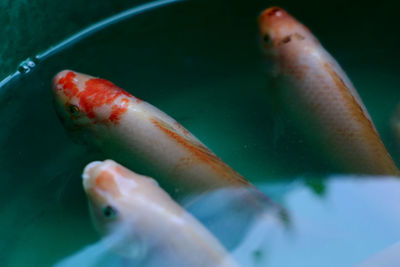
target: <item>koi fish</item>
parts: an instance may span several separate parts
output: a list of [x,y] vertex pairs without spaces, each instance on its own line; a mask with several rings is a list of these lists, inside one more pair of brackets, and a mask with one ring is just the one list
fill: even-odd
[[[199,222],[179,205],[164,191],[159,187],[157,182],[151,178],[137,174],[111,160],[92,162],[85,167],[83,174],[83,186],[88,198],[93,221],[98,230],[105,235],[123,230],[124,242],[113,248],[115,252],[126,258],[130,258],[132,252],[136,251],[133,255],[137,257],[141,255],[147,259],[145,266],[223,266],[227,267],[238,266],[225,249],[213,235]],[[145,251],[138,254],[137,251]]]
[[262,45],[264,53],[272,64],[272,75],[279,85],[275,92],[279,106],[292,119],[294,124],[309,142],[317,145],[318,150],[324,154],[330,164],[348,172],[371,174],[399,175],[399,171],[393,161],[382,142],[367,110],[355,88],[345,73],[336,61],[322,46],[310,30],[281,8],[277,7],[271,7],[262,12],[259,18],[259,29],[263,40]]
[[[108,81],[72,71],[66,70],[56,75],[53,82],[53,90],[55,98],[55,104],[58,115],[74,141],[81,143],[85,143],[102,151],[106,156],[114,159],[131,168],[154,177],[159,177],[158,182],[171,194],[175,197],[184,195],[188,193],[192,194],[196,192],[201,193],[211,189],[226,187],[250,187],[250,183],[243,177],[226,164],[185,128],[161,110],[139,99]],[[144,165],[147,169],[141,169]]]

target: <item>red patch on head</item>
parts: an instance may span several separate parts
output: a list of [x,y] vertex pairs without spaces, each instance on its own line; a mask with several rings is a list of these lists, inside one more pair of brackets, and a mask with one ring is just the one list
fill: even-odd
[[110,192],[112,195],[117,196],[121,193],[120,192],[116,183],[114,179],[114,175],[107,170],[103,170],[96,179],[95,182],[95,184],[100,190]]
[[[79,105],[86,113],[89,118],[94,118],[95,116],[94,109],[105,105],[109,105],[113,104],[118,97],[123,96],[132,97],[132,95],[120,88],[116,86],[112,83],[104,79],[95,78],[88,80],[85,84],[85,89],[77,95],[80,100]],[[112,106],[112,113],[109,118],[114,123],[118,121],[120,117],[127,109],[127,103],[129,103],[128,99],[124,98],[121,105],[116,104]]]
[[275,31],[282,25],[287,25],[293,23],[294,18],[290,15],[284,10],[278,7],[272,7],[263,11],[259,17],[259,26],[263,33],[267,33],[271,30]]
[[110,121],[116,124],[118,124],[122,114],[124,114],[127,110],[129,104],[129,100],[126,98],[124,98],[120,101],[122,102],[118,105],[113,105],[112,108],[112,112],[109,118]]
[[279,17],[285,14],[286,12],[282,9],[278,7],[272,7],[267,9],[262,12],[259,18],[260,21],[265,21],[267,22],[274,18]]
[[270,16],[281,15],[278,13],[282,12],[282,9],[278,7],[272,7],[270,8],[265,11],[265,15],[268,16]]
[[70,98],[78,94],[79,91],[74,81],[74,79],[76,76],[76,74],[74,72],[70,71],[63,77],[59,79],[58,84],[63,86],[63,91],[66,96]]

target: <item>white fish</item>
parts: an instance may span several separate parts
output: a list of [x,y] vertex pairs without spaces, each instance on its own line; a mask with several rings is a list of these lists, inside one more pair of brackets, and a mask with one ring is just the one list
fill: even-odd
[[[53,89],[57,113],[66,128],[75,141],[88,144],[92,147],[103,151],[106,156],[114,159],[129,167],[157,178],[158,182],[171,194],[175,197],[185,195],[205,192],[209,190],[224,187],[252,187],[248,181],[227,165],[187,130],[177,122],[159,109],[137,98],[106,80],[66,70],[61,72],[54,78]],[[141,169],[145,166],[145,170]]]
[[292,118],[293,122],[313,146],[326,156],[327,161],[340,170],[350,172],[376,174],[399,175],[399,171],[387,151],[379,136],[368,112],[352,83],[336,61],[321,45],[308,28],[303,25],[280,7],[271,7],[262,12],[259,18],[259,24],[260,32],[263,38],[263,48],[264,52],[273,66],[272,73],[279,85],[275,92],[279,106]]
[[159,187],[156,181],[148,177],[137,174],[111,160],[107,160],[103,162],[93,162],[87,165],[83,174],[83,185],[88,198],[92,217],[96,227],[102,234],[111,234],[119,231],[123,231],[124,242],[113,248],[119,254],[126,258],[145,258],[145,266],[227,266],[238,266],[225,249],[213,235],[200,223],[180,206],[163,190]]

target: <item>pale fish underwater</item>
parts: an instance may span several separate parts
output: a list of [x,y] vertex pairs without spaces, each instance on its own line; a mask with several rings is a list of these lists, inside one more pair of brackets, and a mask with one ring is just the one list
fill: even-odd
[[308,28],[303,25],[281,8],[273,7],[265,10],[259,17],[259,28],[263,41],[262,45],[264,53],[272,64],[272,75],[275,79],[275,88],[271,88],[272,93],[276,98],[278,108],[281,109],[308,141],[309,145],[318,153],[324,155],[327,162],[338,170],[346,172],[365,174],[376,174],[399,175],[399,171],[390,156],[380,138],[368,112],[356,90],[350,80],[333,57],[324,49]]
[[[249,217],[225,207],[221,208],[218,213],[213,213],[213,216],[220,217],[229,216],[236,224],[245,222],[251,225],[250,229],[242,238],[241,244],[230,250],[230,256],[241,266],[257,267],[272,266],[300,266],[317,267],[324,266],[328,267],[349,266],[360,263],[377,262],[382,266],[388,266],[393,257],[384,256],[380,257],[370,257],[388,247],[392,246],[385,255],[391,254],[400,238],[400,231],[398,227],[400,220],[400,214],[398,206],[400,199],[400,183],[396,177],[384,176],[380,177],[372,176],[362,176],[349,175],[326,177],[326,192],[321,196],[316,195],[313,191],[300,185],[305,181],[301,177],[293,184],[285,194],[284,201],[285,205],[291,212],[292,223],[290,229],[282,225],[282,222],[271,216],[257,216]],[[149,241],[155,236],[139,232],[137,237],[139,241],[135,242],[134,238],[128,240],[125,238],[123,224],[116,224],[115,231],[110,235],[106,235],[103,240],[82,250],[60,262],[59,267],[75,266],[77,262],[91,266],[124,266],[129,265],[145,267],[154,265],[146,265],[147,256],[157,262],[176,256],[177,252],[168,251],[174,255],[156,254],[151,245],[155,243]],[[229,189],[219,189],[214,192],[212,197],[207,200],[209,206],[215,205],[218,200],[226,199]],[[133,256],[130,260],[115,253],[121,245],[126,248],[130,248]],[[271,192],[275,189],[270,184],[256,184],[264,192]],[[165,220],[155,220],[151,226],[158,227],[165,227]],[[152,207],[148,207],[141,211],[149,214],[153,212]],[[212,227],[214,220],[204,223],[207,228]],[[158,236],[157,242],[167,241]],[[187,241],[194,242],[191,246],[196,245],[195,238]],[[131,216],[144,215],[130,212]],[[196,208],[192,208],[189,212],[196,212]],[[331,257],[334,250],[335,257]],[[124,249],[124,253],[130,250]]]
[[[70,71],[62,71],[54,79],[54,91],[56,110],[63,124],[72,138],[78,142],[85,143],[91,147],[103,151],[105,155],[117,161],[122,160],[126,166],[136,171],[145,168],[144,174],[154,177],[167,192],[181,203],[187,206],[199,207],[208,201],[199,201],[205,194],[219,188],[236,188],[240,190],[231,190],[225,199],[220,198],[219,205],[225,205],[232,210],[236,209],[250,216],[267,213],[278,218],[287,224],[290,223],[290,217],[286,210],[274,202],[226,164],[189,132],[169,116],[155,107],[135,97],[106,80]],[[245,233],[248,228],[248,224],[239,223],[235,224],[231,223],[228,217],[213,217],[216,225],[226,225],[225,230],[219,232],[219,237],[226,243],[229,248],[236,246],[242,234],[231,236],[230,232]],[[201,213],[193,215],[198,218],[212,217],[213,209],[202,209]],[[247,205],[253,208],[246,211]],[[211,197],[212,193],[206,196]]]
[[88,197],[91,214],[96,228],[110,240],[114,240],[114,246],[110,249],[121,257],[121,261],[125,263],[135,261],[140,262],[140,266],[190,266],[215,266],[228,267],[237,265],[226,250],[212,234],[197,220],[180,206],[151,178],[137,174],[110,160],[102,162],[93,162],[87,165],[83,174],[83,187]]
[[188,195],[200,194],[210,190],[222,187],[252,187],[250,183],[221,160],[194,136],[177,122],[159,109],[135,97],[108,81],[71,71],[62,71],[54,79],[53,89],[57,113],[71,137],[78,143],[85,143],[90,147],[102,151],[108,157],[122,163],[128,167],[155,177],[162,187],[175,197],[182,198]]

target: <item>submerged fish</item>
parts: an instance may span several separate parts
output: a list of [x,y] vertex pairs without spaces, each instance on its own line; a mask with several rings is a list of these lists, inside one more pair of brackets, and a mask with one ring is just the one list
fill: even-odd
[[317,149],[324,154],[330,163],[344,171],[359,173],[399,175],[399,171],[392,160],[380,138],[368,112],[354,86],[336,61],[321,45],[308,28],[303,25],[280,7],[271,7],[262,12],[259,18],[259,26],[263,41],[263,51],[272,63],[272,74],[279,85],[275,92],[279,106],[292,118],[295,125],[312,144],[316,144]]
[[[157,178],[161,185],[171,194],[176,197],[188,194],[202,193],[212,189],[224,187],[247,187],[251,186],[249,182],[227,165],[186,129],[165,113],[148,103],[137,98],[106,80],[97,78],[71,71],[65,70],[56,75],[53,86],[57,113],[70,134],[75,141],[87,144],[102,151],[106,156],[114,159],[129,167]],[[146,166],[145,170],[141,169]]]
[[113,248],[119,254],[128,259],[132,257],[141,257],[145,260],[142,266],[227,266],[238,266],[218,240],[198,221],[175,202],[171,198],[168,194],[159,187],[156,181],[148,177],[137,174],[111,160],[107,160],[103,162],[96,161],[87,165],[83,174],[83,185],[88,198],[92,217],[96,227],[102,234],[111,234],[119,231],[123,231],[124,242]]

